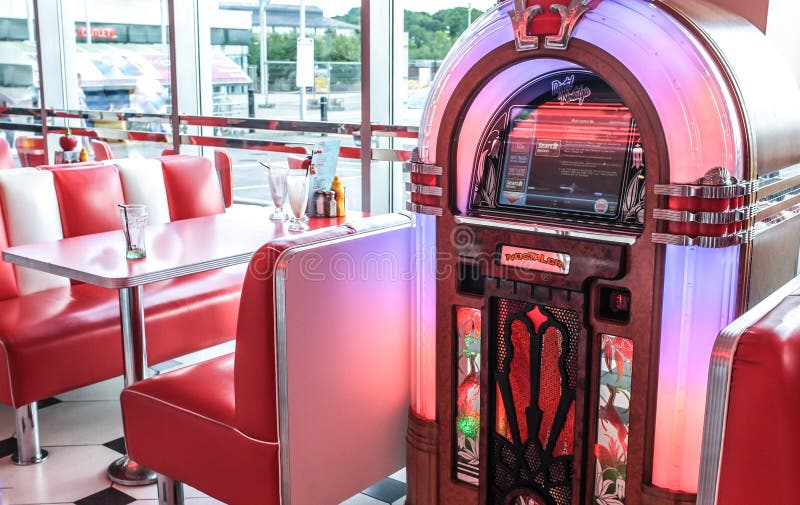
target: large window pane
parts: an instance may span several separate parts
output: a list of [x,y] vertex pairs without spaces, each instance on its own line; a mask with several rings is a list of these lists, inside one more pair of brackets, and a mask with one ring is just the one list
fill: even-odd
[[[170,84],[171,78],[167,5],[167,0],[70,0],[70,9],[65,9],[64,34],[74,40],[64,44],[75,43],[75,52],[65,52],[67,58],[74,57],[71,63],[77,74],[76,97],[68,97],[67,108],[104,112],[94,114],[92,119],[73,126],[95,128],[100,137],[108,136],[112,140],[109,144],[114,157],[141,156],[149,157],[159,155],[170,146],[166,142],[171,129],[167,118],[159,119],[151,115],[169,115],[171,105]],[[115,112],[139,113],[145,116],[119,120]],[[64,80],[68,81],[74,76],[66,75]]]
[[491,0],[464,1],[458,0],[447,0],[435,2],[424,2],[417,0],[398,0],[399,5],[403,7],[403,34],[397,34],[404,43],[396,45],[394,57],[396,64],[404,69],[407,82],[407,86],[396,99],[397,105],[395,119],[395,124],[418,125],[421,119],[422,111],[429,92],[431,84],[443,60],[455,42],[468,26],[496,2]]
[[[249,2],[218,0],[216,13],[211,20],[211,61],[221,62],[212,66],[213,115],[218,117],[251,118],[281,121],[323,121],[341,124],[357,124],[361,122],[361,77],[359,0],[329,2],[321,0],[285,1],[253,0]],[[266,129],[237,127],[235,120],[224,126],[216,126],[203,134],[229,138],[226,144],[237,146],[250,140],[270,141],[301,150],[292,156],[311,154],[316,144],[323,140],[340,141],[342,147],[357,148],[359,137],[350,134],[351,128],[342,128],[342,133],[315,134],[287,125]],[[269,203],[269,191],[251,182],[264,180],[263,169],[257,162],[287,156],[262,145],[250,152],[228,148],[234,167],[234,199]],[[348,188],[348,208],[361,209],[361,165],[358,159],[343,157],[338,160],[337,173]]]
[[[38,122],[34,116],[9,114],[5,108],[39,108],[39,73],[37,57],[37,45],[35,41],[35,25],[33,4],[29,1],[9,0],[0,0],[0,55],[0,123],[7,123],[0,126],[0,136],[6,139],[12,149],[18,137],[23,144],[26,137],[34,136],[33,132],[20,131],[16,125],[31,125]],[[21,146],[19,155],[14,148],[13,155],[16,166],[26,163],[26,152]],[[23,160],[18,159],[21,153]]]
[[[436,2],[425,2],[418,0],[397,0],[395,14],[403,18],[394,23],[394,27],[402,27],[402,33],[395,33],[395,42],[392,56],[396,75],[402,79],[402,85],[394,87],[394,109],[393,122],[398,125],[419,126],[426,101],[431,90],[432,83],[446,55],[467,27],[496,2],[491,0],[466,1],[456,0],[447,0]],[[404,190],[403,183],[409,180],[409,176],[396,168],[393,172],[393,210],[403,210]],[[399,150],[410,150],[417,146],[417,140],[412,138],[396,138],[392,147]]]

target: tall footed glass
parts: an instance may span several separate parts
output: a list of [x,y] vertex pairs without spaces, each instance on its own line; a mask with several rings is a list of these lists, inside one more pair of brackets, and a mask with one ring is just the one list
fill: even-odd
[[268,165],[264,164],[266,166],[272,200],[274,205],[274,210],[269,219],[276,221],[284,221],[290,217],[284,212],[283,208],[287,195],[287,178],[289,171],[288,167],[279,165],[272,164]]
[[305,215],[308,199],[308,194],[310,181],[306,170],[290,170],[286,179],[286,183],[288,191],[288,196],[292,217],[288,230],[294,232],[304,231],[308,229],[308,225],[302,220]]

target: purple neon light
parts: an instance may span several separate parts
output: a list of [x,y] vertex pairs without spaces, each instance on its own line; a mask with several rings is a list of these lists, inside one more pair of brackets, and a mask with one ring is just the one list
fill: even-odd
[[698,479],[709,362],[714,341],[719,332],[734,319],[738,284],[739,246],[722,249],[705,249],[694,247],[667,246],[661,335],[658,394],[653,465],[653,484],[660,487],[688,492],[696,492]]

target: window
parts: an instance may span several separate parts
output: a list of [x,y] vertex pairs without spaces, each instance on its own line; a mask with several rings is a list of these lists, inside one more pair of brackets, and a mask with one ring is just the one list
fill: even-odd
[[[348,190],[350,208],[361,208],[361,166],[357,135],[353,135],[361,121],[361,93],[360,20],[358,16],[343,17],[342,2],[309,1],[291,5],[265,0],[258,0],[246,4],[218,1],[214,14],[209,18],[210,44],[199,46],[200,61],[211,61],[212,107],[209,114],[220,119],[213,121],[213,127],[204,129],[203,136],[213,136],[213,140],[198,138],[195,142],[201,145],[219,145],[218,138],[224,138],[233,163],[235,177],[234,197],[241,201],[268,203],[270,199],[263,168],[258,162],[287,162],[289,157],[304,158],[321,141],[338,141],[345,149],[345,156],[340,157],[337,170]],[[314,133],[303,121],[336,123],[336,128]],[[250,118],[261,121],[242,125],[241,118]],[[246,144],[251,150],[235,149]],[[272,122],[266,130],[263,121]]]
[[[0,0],[10,21],[0,25],[0,65],[4,45],[25,47],[30,61],[18,80],[28,92],[26,107],[33,105],[41,67],[50,140],[49,161],[54,159],[57,137],[69,125],[78,136],[110,140],[114,157],[155,156],[179,143],[181,152],[201,154],[213,159],[215,150],[226,150],[233,160],[236,201],[268,204],[269,193],[261,161],[282,162],[292,156],[302,158],[323,140],[341,144],[337,171],[348,188],[348,206],[378,212],[402,209],[404,199],[402,165],[416,141],[416,129],[431,82],[445,53],[466,25],[494,2],[437,2],[432,13],[416,11],[429,5],[416,1],[371,2],[360,0],[139,0],[38,0],[39,20],[33,20],[33,1]],[[39,62],[29,26],[37,26],[45,35]],[[42,131],[30,114],[20,118],[33,133]],[[369,33],[369,59],[361,55],[364,34]],[[7,71],[2,77],[18,75]]]
[[[20,138],[20,143],[27,143],[25,139],[33,135],[38,128],[34,126],[35,118],[28,114],[16,114],[14,109],[39,108],[39,77],[34,11],[32,2],[24,1],[0,0],[0,63],[0,137],[4,138],[12,148],[15,144],[15,139]],[[21,147],[22,160],[14,149],[16,164],[27,164],[26,155]],[[30,132],[21,128],[33,128]]]

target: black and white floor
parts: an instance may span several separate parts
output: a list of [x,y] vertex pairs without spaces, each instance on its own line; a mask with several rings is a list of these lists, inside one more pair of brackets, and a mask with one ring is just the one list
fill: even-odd
[[[0,404],[0,505],[43,505],[48,504],[103,505],[157,505],[155,485],[136,487],[128,487],[110,483],[106,475],[107,466],[117,458],[124,449],[119,394],[123,386],[122,377],[66,393],[39,403],[39,419],[42,445],[49,453],[49,458],[42,464],[27,466],[16,466],[9,459],[15,449],[13,408]],[[402,470],[348,500],[341,505],[398,505],[404,503],[406,494],[405,471]],[[209,350],[182,357],[177,360],[155,366],[158,372],[197,362],[234,349],[230,342]],[[187,486],[185,492],[187,505],[217,505],[222,503]]]

